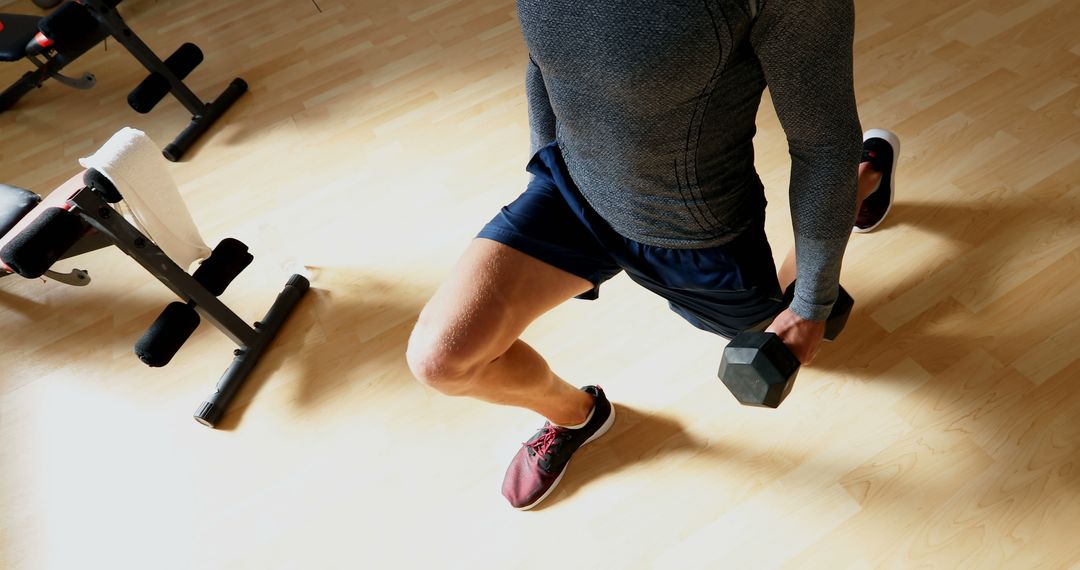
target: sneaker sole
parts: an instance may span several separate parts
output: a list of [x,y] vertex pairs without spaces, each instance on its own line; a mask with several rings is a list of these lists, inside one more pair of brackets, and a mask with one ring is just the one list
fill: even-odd
[[[520,511],[525,511],[531,509],[546,499],[557,487],[569,468],[569,464],[573,461],[573,457],[568,461],[563,470],[545,493],[531,504],[521,507],[514,507]],[[609,417],[601,427],[588,439],[578,448],[578,452],[584,446],[605,434],[613,426],[615,415],[615,407],[612,403]]]
[[900,142],[898,137],[890,131],[882,129],[871,129],[864,133],[864,141],[873,138],[879,138],[884,140],[889,143],[893,151],[893,156],[890,175],[890,190],[889,203],[885,212],[877,223],[864,229],[853,225],[853,233],[869,233],[880,225],[887,218],[888,214],[891,209],[896,192],[895,181],[895,176],[897,169],[897,164],[900,153]]

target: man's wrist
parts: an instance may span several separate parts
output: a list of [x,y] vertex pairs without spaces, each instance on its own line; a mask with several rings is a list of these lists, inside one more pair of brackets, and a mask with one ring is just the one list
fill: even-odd
[[830,315],[834,302],[826,304],[820,304],[808,303],[801,299],[797,293],[789,309],[797,316],[805,320],[814,321],[825,321]]

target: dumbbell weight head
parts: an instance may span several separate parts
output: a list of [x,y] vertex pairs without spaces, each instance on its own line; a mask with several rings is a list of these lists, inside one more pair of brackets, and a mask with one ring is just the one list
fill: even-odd
[[832,341],[836,339],[845,326],[847,322],[854,305],[854,300],[843,287],[840,287],[837,300],[834,304],[826,323],[824,335],[825,340]]
[[718,375],[723,383],[742,405],[776,408],[790,392],[799,368],[800,363],[778,336],[772,333],[743,333],[736,336],[725,349]]
[[[744,332],[736,336],[725,349],[718,373],[719,378],[742,405],[776,408],[790,392],[801,364],[778,336],[772,333],[754,332]],[[853,307],[853,298],[841,286],[838,298],[827,320],[824,335],[826,340],[834,340],[844,327]],[[792,299],[794,287],[792,283],[785,295],[784,306],[788,305]]]
[[[831,310],[826,322],[826,326],[824,334],[824,339],[828,341],[833,341],[838,336],[845,326],[849,316],[853,308],[854,300],[841,285],[838,290],[838,297]],[[782,307],[787,308],[791,304],[793,300],[796,282],[793,281],[785,291],[782,303]]]

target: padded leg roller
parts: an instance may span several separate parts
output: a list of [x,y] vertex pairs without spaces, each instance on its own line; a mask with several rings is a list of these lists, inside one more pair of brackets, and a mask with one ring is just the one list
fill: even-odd
[[0,258],[13,271],[26,278],[37,278],[45,274],[55,262],[61,259],[66,252],[82,238],[89,226],[77,215],[61,208],[48,208],[21,232],[10,241],[0,252]]
[[201,320],[197,312],[188,304],[181,302],[174,302],[169,304],[147,330],[135,345],[134,352],[141,361],[150,367],[161,367],[167,365],[178,351],[187,341],[200,324]]
[[123,199],[115,185],[102,173],[94,168],[88,168],[83,175],[83,181],[86,186],[99,194],[107,203],[112,204],[119,202]]
[[[127,100],[132,109],[141,114],[149,113],[170,91],[171,87],[168,78],[157,72],[151,74],[132,90],[128,96]],[[194,43],[185,43],[164,61],[165,65],[176,78],[182,80],[188,76],[203,60],[203,53]]]
[[249,253],[247,246],[238,240],[231,238],[224,238],[214,249],[209,257],[201,263],[193,275],[196,280],[215,296],[220,296],[231,282],[253,261],[253,255]]
[[[194,332],[201,322],[194,303],[173,302],[166,307],[135,345],[134,352],[141,361],[151,367],[161,367],[167,365]],[[245,244],[233,238],[224,238],[194,273],[193,278],[215,297],[220,296],[234,279],[254,260]]]

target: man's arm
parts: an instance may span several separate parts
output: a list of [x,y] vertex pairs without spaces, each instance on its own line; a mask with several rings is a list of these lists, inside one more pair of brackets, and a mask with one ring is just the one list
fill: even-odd
[[556,122],[554,113],[551,107],[546,88],[540,69],[530,56],[527,69],[525,82],[530,130],[530,154],[534,154],[541,148],[554,141],[556,136]]
[[802,319],[817,321],[826,319],[837,296],[842,257],[854,222],[858,167],[861,151],[861,131],[855,103],[852,73],[852,47],[854,24],[854,8],[851,0],[749,0],[758,3],[758,15],[751,33],[751,42],[761,63],[776,111],[786,135],[792,162],[789,193],[796,248],[797,276],[795,298],[789,310]]

